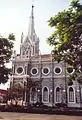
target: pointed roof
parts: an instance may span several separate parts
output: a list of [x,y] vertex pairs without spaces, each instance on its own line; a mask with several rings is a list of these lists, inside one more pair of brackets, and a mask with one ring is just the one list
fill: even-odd
[[32,37],[33,35],[34,34],[35,34],[34,21],[34,6],[32,4],[32,7],[30,19],[28,31],[28,36]]
[[23,38],[24,36],[22,31],[21,38],[21,45],[23,42]]
[[[39,41],[39,39],[36,34],[35,32],[34,21],[34,5],[32,3],[31,14],[29,22],[28,33],[25,38],[22,44],[24,47],[26,43],[30,44],[31,45],[35,44],[35,42]],[[23,37],[23,36],[22,35],[22,37]]]

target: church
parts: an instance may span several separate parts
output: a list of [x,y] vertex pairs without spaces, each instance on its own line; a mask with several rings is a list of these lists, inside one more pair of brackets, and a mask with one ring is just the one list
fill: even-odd
[[71,74],[75,71],[72,69],[67,71],[65,68],[66,68],[67,64],[62,61],[59,64],[58,62],[53,60],[53,58],[52,54],[42,54],[40,53],[39,42],[40,41],[35,31],[34,20],[34,7],[32,4],[32,8],[31,13],[29,26],[27,35],[24,39],[23,34],[23,32],[21,36],[20,54],[16,54],[15,50],[14,52],[14,56],[12,60],[12,75],[10,78],[10,83],[14,85],[17,83],[23,84],[25,88],[24,96],[24,100],[26,104],[27,103],[33,104],[38,102],[39,103],[43,103],[44,105],[51,106],[55,106],[58,104],[66,104],[66,106],[71,107],[82,107],[82,88],[80,84],[76,81],[75,82],[74,80],[72,85],[68,85],[69,78],[69,74]]

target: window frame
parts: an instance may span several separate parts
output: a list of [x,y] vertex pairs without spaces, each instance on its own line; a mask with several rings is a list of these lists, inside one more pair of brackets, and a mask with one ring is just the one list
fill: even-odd
[[[50,72],[50,68],[48,67],[43,67],[42,72],[43,75],[48,75]],[[44,69],[47,68],[48,69],[48,73],[44,73]]]
[[[54,72],[56,75],[60,75],[62,72],[62,68],[60,66],[56,66],[55,68],[54,66]],[[61,69],[60,70],[60,73],[56,73],[55,70],[57,68]]]
[[[69,87],[68,88],[68,102],[71,103],[76,103],[76,100],[75,97],[76,99],[75,95],[76,97],[75,92],[75,88],[71,86]],[[70,95],[69,91],[70,87],[73,88],[74,97],[74,101],[70,101],[69,98],[70,100],[69,93]]]
[[[22,75],[24,72],[24,67],[22,66],[18,66],[16,69],[16,74],[18,75]],[[18,68],[22,68],[23,69],[21,73],[18,73],[17,70]]]
[[[38,74],[38,68],[37,67],[33,67],[31,70],[31,75],[35,76],[36,75]],[[35,69],[37,70],[37,73],[35,74],[32,73],[32,70]]]
[[[68,74],[72,74],[73,74],[75,70],[73,69],[74,70],[70,73],[67,71],[69,70],[66,70]],[[70,65],[70,67],[71,67],[71,66]]]

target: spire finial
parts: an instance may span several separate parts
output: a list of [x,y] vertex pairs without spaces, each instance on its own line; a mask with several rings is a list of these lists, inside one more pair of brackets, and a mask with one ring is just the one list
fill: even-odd
[[33,12],[34,4],[34,0],[32,0],[32,10]]
[[33,10],[34,6],[33,4],[34,0],[32,0],[32,7],[30,19],[29,27],[28,32],[28,34],[31,38],[33,35],[34,32],[35,34],[34,23],[34,8]]

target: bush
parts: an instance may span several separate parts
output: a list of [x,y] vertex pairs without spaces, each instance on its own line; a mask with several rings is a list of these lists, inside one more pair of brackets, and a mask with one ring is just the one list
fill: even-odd
[[55,103],[56,107],[66,107],[68,105],[65,103],[56,103],[56,105]]

